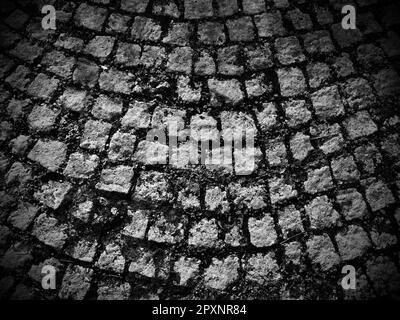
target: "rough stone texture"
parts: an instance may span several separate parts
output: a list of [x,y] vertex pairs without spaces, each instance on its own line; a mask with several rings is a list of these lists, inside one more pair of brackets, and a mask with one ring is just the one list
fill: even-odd
[[326,234],[319,236],[315,236],[307,241],[307,250],[310,258],[313,264],[319,265],[324,272],[339,264],[340,260],[339,255],[335,251],[334,247],[331,241],[328,236]]
[[53,209],[58,209],[67,196],[71,189],[71,184],[67,182],[49,181],[48,183],[42,186],[40,191],[37,191],[34,195],[35,198],[47,206]]
[[362,228],[357,226],[350,225],[347,230],[337,234],[335,238],[338,244],[339,252],[343,260],[351,260],[359,257],[363,255],[367,251],[370,246],[370,242],[367,234]]
[[102,269],[111,270],[118,273],[122,273],[124,269],[125,263],[125,259],[122,254],[120,246],[117,244],[111,243],[106,245],[104,250],[101,254],[97,262],[96,261],[96,266]]
[[61,249],[63,246],[68,236],[67,233],[67,226],[63,224],[59,224],[56,218],[50,217],[45,214],[41,214],[35,221],[32,232],[33,236],[37,237],[39,241],[41,241],[45,244],[50,246],[56,249]]
[[104,150],[106,142],[108,138],[109,132],[111,128],[111,124],[101,121],[97,121],[89,120],[85,125],[83,136],[80,145],[81,148],[100,151]]
[[274,255],[270,253],[265,255],[258,253],[258,254],[251,256],[245,263],[244,269],[246,270],[246,280],[257,283],[261,285],[268,283],[272,283],[281,279],[281,275],[279,272],[279,267],[275,259]]
[[28,154],[28,158],[33,161],[37,162],[50,171],[57,171],[64,162],[66,157],[66,145],[59,141],[47,141],[39,140]]
[[[82,0],[65,3],[50,1],[57,9],[56,30],[43,30],[39,11],[43,1],[6,1],[1,8],[0,49],[0,299],[121,299],[255,300],[286,299],[365,299],[398,297],[400,292],[399,246],[400,146],[399,6],[392,0],[319,1],[315,0]],[[341,24],[341,8],[348,3],[357,6],[357,30],[344,30]],[[356,267],[357,290],[342,290],[339,272],[346,263]],[[42,266],[55,266],[57,290],[41,290]],[[254,133],[254,143],[249,139],[248,131]]]
[[111,192],[116,192],[126,194],[128,193],[131,186],[131,181],[134,173],[132,167],[125,166],[121,165],[116,167],[108,168],[102,170],[100,180],[98,184],[96,184],[96,188],[100,190]]
[[90,269],[79,266],[72,266],[71,264],[68,268],[63,278],[60,291],[58,295],[60,299],[64,299],[83,300],[90,287],[90,284],[93,273],[94,272]]
[[305,207],[306,212],[310,218],[311,228],[316,229],[330,228],[336,225],[340,225],[339,216],[338,212],[333,208],[327,196],[322,196],[314,199],[310,204]]
[[189,233],[189,237],[188,244],[199,247],[203,246],[208,247],[212,247],[216,246],[218,238],[218,228],[215,219],[208,220],[204,219],[197,223],[190,229]]
[[327,190],[333,187],[333,184],[331,176],[329,169],[329,167],[323,167],[321,168],[309,171],[308,175],[308,179],[304,182],[304,187],[306,191],[307,192],[311,193],[315,193]]
[[265,247],[273,245],[276,242],[277,238],[276,232],[274,228],[274,223],[272,217],[267,215],[260,219],[253,218],[249,218],[248,225],[250,236],[250,241],[254,246],[259,247]]
[[209,288],[220,290],[224,290],[238,278],[239,259],[235,256],[231,255],[221,260],[213,258],[211,265],[205,270],[205,274],[204,279],[206,286],[211,287]]

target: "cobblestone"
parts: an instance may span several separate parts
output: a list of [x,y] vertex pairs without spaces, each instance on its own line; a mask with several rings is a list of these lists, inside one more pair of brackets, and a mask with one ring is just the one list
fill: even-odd
[[[5,299],[97,299],[101,300],[152,299],[336,299],[353,300],[396,297],[400,287],[398,243],[400,222],[399,135],[399,31],[398,6],[388,0],[381,6],[376,0],[355,0],[357,30],[343,29],[341,9],[347,1],[229,0],[82,0],[65,4],[49,1],[57,10],[56,30],[42,30],[39,1],[6,3],[0,11],[3,23],[0,27],[0,259],[0,298]],[[357,290],[342,290],[337,275],[345,264],[355,265]],[[44,291],[40,288],[43,265],[55,266],[57,290]],[[207,139],[221,144],[211,150],[218,160],[208,158]],[[243,139],[244,130],[254,130],[254,142]],[[190,136],[200,133],[203,141],[196,144]],[[228,148],[234,137],[235,148]]]

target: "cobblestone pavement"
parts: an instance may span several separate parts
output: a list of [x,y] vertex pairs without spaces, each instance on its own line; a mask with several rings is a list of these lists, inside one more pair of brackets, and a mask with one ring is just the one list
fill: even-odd
[[[365,299],[397,295],[400,287],[399,256],[400,194],[399,109],[400,77],[400,6],[394,1],[362,0],[344,1],[266,0],[96,0],[68,2],[48,0],[1,2],[0,114],[0,296],[5,299]],[[248,158],[236,151],[232,165],[189,166],[183,156],[173,165],[157,165],[149,150],[159,149],[159,156],[168,155],[168,147],[158,142],[145,141],[150,128],[166,129],[175,120],[180,130],[205,128],[213,131],[229,128],[254,128],[257,132],[255,147],[256,169],[249,175],[238,174],[252,166]],[[350,2],[356,6],[358,30],[344,30],[341,26],[343,4]],[[56,30],[42,30],[42,5],[53,4],[57,10]],[[341,288],[342,266],[354,265],[357,278],[356,291]],[[42,290],[42,266],[53,265],[56,270],[56,290]],[[179,141],[179,150],[189,150],[186,141]]]

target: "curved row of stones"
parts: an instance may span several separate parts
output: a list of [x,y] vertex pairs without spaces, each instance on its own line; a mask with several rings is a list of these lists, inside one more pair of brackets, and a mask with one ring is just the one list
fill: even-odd
[[[95,0],[87,2],[48,1],[57,8],[57,30],[44,31],[41,27],[40,1],[8,3],[1,8],[4,23],[0,27],[1,130],[0,139],[1,297],[46,299],[211,298],[369,298],[393,294],[400,285],[398,244],[400,219],[399,202],[399,123],[398,112],[400,39],[397,34],[399,7],[387,1],[383,7],[373,0],[355,0],[359,30],[343,30],[340,25],[342,1],[186,0],[182,1],[162,0]],[[246,154],[234,151],[232,164],[207,166],[187,164],[191,145],[182,140],[171,153],[167,145],[146,141],[146,132],[154,127],[165,131],[171,122],[177,123],[179,131],[208,129],[212,134],[224,129],[254,129],[257,133],[254,169]],[[357,291],[343,292],[338,281],[342,265],[353,264],[357,270]],[[57,269],[57,290],[41,290],[42,266],[51,265]],[[158,160],[179,153],[179,162],[157,166]],[[251,170],[249,177],[239,174]]]

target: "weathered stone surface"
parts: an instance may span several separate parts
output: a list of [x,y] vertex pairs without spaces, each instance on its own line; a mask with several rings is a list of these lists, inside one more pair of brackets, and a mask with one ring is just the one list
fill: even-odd
[[84,179],[90,178],[94,173],[99,163],[99,157],[95,155],[87,155],[79,153],[74,153],[70,155],[69,160],[65,169],[64,172],[65,175],[73,178]]
[[7,220],[10,224],[17,228],[22,230],[26,230],[30,225],[34,219],[39,209],[38,207],[30,203],[20,201],[22,202],[19,202],[17,210],[13,211],[9,216]]
[[219,100],[226,103],[235,105],[241,102],[244,98],[243,93],[237,80],[228,80],[224,81],[224,80],[220,81],[215,79],[210,79],[208,82],[208,86],[211,94],[212,104],[219,104]]
[[178,275],[178,279],[174,282],[177,284],[181,286],[185,286],[187,284],[194,278],[198,275],[200,261],[196,259],[192,258],[184,257],[180,257],[174,264],[174,272]]
[[125,259],[121,252],[121,247],[117,244],[111,243],[106,245],[104,250],[101,254],[97,262],[96,261],[96,266],[100,268],[100,269],[111,270],[118,273],[122,273],[124,269],[125,263]]
[[[184,229],[186,222],[185,217],[174,216],[176,212],[171,212],[160,216],[157,220],[150,228],[148,232],[148,240],[163,243],[175,243],[179,242],[183,239],[184,233]],[[190,239],[189,242],[190,245]]]
[[337,211],[333,207],[327,196],[322,196],[316,198],[310,202],[310,204],[305,207],[306,213],[310,216],[311,227],[314,229],[320,229],[333,227],[341,224],[339,219],[339,215]]
[[34,194],[35,198],[47,206],[55,210],[58,209],[72,188],[71,184],[67,182],[50,181],[41,187],[40,191],[38,191]]
[[61,249],[64,245],[68,237],[68,232],[67,234],[68,227],[64,224],[60,224],[58,220],[43,213],[36,219],[32,231],[32,235],[38,238],[43,243],[56,249]]
[[203,219],[192,227],[189,232],[189,237],[188,244],[194,246],[215,247],[218,243],[218,229],[217,224],[215,219],[207,220],[209,219]]
[[80,300],[84,299],[86,295],[89,290],[91,281],[92,280],[93,270],[79,266],[70,265],[67,270],[64,276],[58,296],[62,299],[67,299]]
[[129,192],[131,185],[131,181],[133,177],[134,172],[132,167],[122,165],[120,166],[103,169],[101,173],[100,182],[96,184],[96,188],[103,191],[114,192],[126,194]]
[[130,296],[131,289],[131,285],[128,283],[122,283],[116,282],[118,283],[107,284],[109,283],[103,283],[99,285],[99,287],[97,291],[98,296],[97,299],[100,300],[128,300]]
[[310,258],[313,264],[320,266],[322,270],[326,271],[339,264],[340,260],[339,255],[335,251],[334,247],[331,241],[328,236],[325,234],[320,236],[315,236],[311,238],[307,241],[307,250]]
[[124,235],[136,238],[143,239],[145,236],[147,229],[149,218],[150,212],[149,212],[145,210],[138,210],[128,209],[127,213],[130,218],[130,222],[124,228],[122,232]]
[[304,182],[304,187],[307,192],[311,193],[315,193],[328,190],[333,187],[333,184],[330,172],[329,167],[321,167],[323,168],[316,169],[309,172],[307,181]]
[[254,246],[259,247],[265,247],[273,245],[277,240],[277,236],[276,232],[274,228],[274,224],[273,219],[269,215],[265,215],[263,218],[259,219],[253,218],[249,218],[248,225],[250,236],[250,241]]
[[211,265],[205,270],[205,274],[204,279],[206,286],[218,290],[224,290],[237,279],[239,275],[238,272],[239,265],[239,261],[238,257],[231,255],[221,260],[213,258]]
[[247,258],[249,259],[245,262],[244,269],[246,273],[246,280],[257,283],[261,285],[268,283],[273,283],[280,280],[282,277],[279,271],[279,267],[275,259],[274,254],[269,253],[264,255],[259,253]]
[[80,143],[80,147],[89,150],[100,151],[104,150],[106,142],[108,138],[110,129],[111,129],[111,124],[101,121],[90,120],[85,124],[83,136]]
[[347,230],[340,233],[336,235],[336,241],[338,244],[339,252],[343,260],[350,260],[363,256],[370,247],[370,241],[366,232],[359,226],[350,225]]

